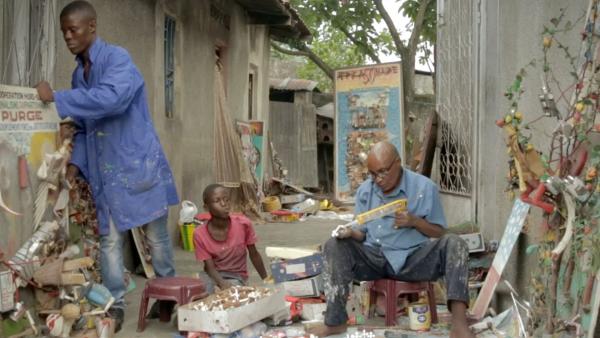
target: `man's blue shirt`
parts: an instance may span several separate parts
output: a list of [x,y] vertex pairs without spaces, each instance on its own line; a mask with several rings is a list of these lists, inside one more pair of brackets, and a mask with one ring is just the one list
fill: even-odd
[[[384,194],[377,184],[370,178],[361,184],[356,193],[355,206],[355,215],[399,199],[407,199],[407,211],[417,217],[423,218],[429,222],[447,228],[445,217],[440,200],[437,186],[429,178],[406,169],[403,169],[402,177],[399,185],[388,194]],[[429,238],[414,228],[410,227],[395,229],[394,224],[395,218],[393,214],[367,223],[359,229],[367,234],[364,244],[374,247],[380,247],[383,254],[396,273],[400,272],[408,256],[424,244]]]
[[120,47],[108,44],[97,37],[89,51],[91,65],[87,82],[84,78],[83,60],[77,58],[78,65],[72,75],[72,90],[55,91],[54,97],[57,109],[61,118],[71,117],[81,129],[75,136],[71,163],[77,166],[90,185],[96,205],[100,234],[108,234],[110,216],[119,230],[123,231],[145,224],[167,214],[167,206],[179,203],[171,171],[151,121],[143,77],[131,59],[127,51]]

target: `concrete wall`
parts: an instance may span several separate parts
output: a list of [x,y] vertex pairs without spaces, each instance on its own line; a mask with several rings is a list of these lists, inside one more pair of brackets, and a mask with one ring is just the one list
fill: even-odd
[[[558,16],[565,4],[557,1],[516,1],[496,0],[483,3],[480,61],[480,77],[479,87],[481,100],[478,109],[478,135],[479,151],[477,155],[480,163],[478,194],[479,219],[496,236],[500,235],[511,205],[503,193],[508,160],[501,131],[493,122],[509,111],[509,105],[503,94],[521,68],[535,58],[539,60],[542,56],[541,34],[544,26],[550,25],[550,19]],[[536,69],[528,69],[523,84],[525,91],[518,110],[524,113],[524,123],[539,117],[542,113],[538,96],[541,92],[542,65],[538,62]],[[551,133],[555,120],[547,118],[535,124],[533,143],[544,152],[548,151],[549,138],[543,133]],[[565,86],[571,83],[568,65],[561,52],[554,50],[550,59],[555,77]],[[583,27],[580,21],[572,30],[561,37],[560,41],[567,46],[574,55],[578,54],[580,43],[580,32]],[[588,1],[578,0],[570,2],[563,22],[576,22],[577,18],[584,15]],[[560,92],[556,86],[550,85],[553,91],[557,96]],[[566,97],[569,98],[571,92],[567,92]],[[494,157],[489,154],[499,154]]]
[[[204,187],[214,181],[213,169],[214,107],[215,46],[222,46],[226,90],[232,118],[247,120],[248,104],[248,74],[251,69],[255,74],[255,98],[253,118],[263,120],[268,128],[268,62],[270,51],[269,46],[268,27],[248,24],[249,19],[245,11],[232,0],[211,1],[221,12],[229,17],[229,29],[220,21],[210,17],[210,1],[181,0],[177,1],[158,0],[154,1],[130,0],[117,2],[112,0],[91,0],[98,13],[98,33],[105,41],[120,45],[127,49],[145,78],[153,120],[176,180],[180,198],[193,201],[201,208],[201,194]],[[164,54],[163,47],[165,14],[176,18],[175,81],[175,112],[172,118],[166,118],[164,104]],[[70,87],[70,77],[75,64],[64,43],[57,24],[57,60],[54,83],[56,88]],[[170,225],[173,238],[176,242],[179,236],[176,224],[179,207],[172,207],[170,214]],[[58,0],[59,11],[69,0]]]
[[[503,96],[504,91],[512,82],[517,72],[534,58],[539,60],[542,56],[542,39],[541,35],[544,25],[549,26],[551,18],[559,16],[561,10],[566,4],[559,1],[543,1],[496,0],[483,2],[481,42],[480,93],[481,100],[479,105],[478,124],[480,128],[478,132],[479,151],[477,155],[479,162],[479,180],[477,196],[478,220],[486,234],[499,238],[503,232],[512,203],[508,201],[503,190],[506,185],[507,157],[501,131],[494,125],[494,121],[508,111],[508,102]],[[541,91],[542,65],[539,61],[536,69],[528,69],[523,84],[525,91],[518,110],[524,113],[524,123],[539,117],[542,113],[538,96]],[[518,250],[512,257],[522,264],[508,264],[508,275],[515,276],[522,290],[528,282],[527,267],[535,263],[531,258],[524,264],[526,257],[522,251],[538,234],[540,210],[534,210],[533,215],[538,217],[530,218],[530,234],[521,237]],[[588,2],[584,0],[569,1],[563,23],[570,21],[576,24],[571,31],[559,37],[561,42],[566,45],[573,54],[577,55],[581,43],[580,32],[583,28],[583,22],[575,23],[585,12]],[[545,153],[549,152],[550,135],[556,123],[554,119],[546,118],[535,124],[533,143],[536,147]],[[569,74],[569,66],[562,53],[554,48],[550,56],[550,61],[555,77],[563,87],[568,87],[572,80]],[[560,91],[553,83],[550,87],[557,97]],[[565,98],[571,98],[571,92],[567,92]]]
[[[466,18],[473,29],[462,38],[472,38],[473,54],[461,57],[473,57],[473,67],[470,85],[464,86],[454,84],[442,89],[438,81],[438,95],[455,95],[465,100],[473,99],[474,109],[472,116],[474,123],[473,137],[474,191],[470,198],[456,198],[449,196],[443,199],[445,210],[461,210],[473,216],[487,239],[501,239],[513,202],[505,195],[507,164],[508,159],[502,132],[494,123],[496,119],[501,118],[509,109],[509,103],[503,94],[512,83],[519,70],[531,61],[542,57],[542,31],[544,25],[550,26],[550,19],[559,16],[561,8],[567,8],[563,22],[571,21],[575,25],[572,30],[562,35],[560,39],[574,55],[578,54],[581,38],[582,22],[576,22],[585,12],[588,2],[584,0],[569,1],[568,5],[561,1],[533,0],[529,1],[509,0],[473,1],[472,17]],[[533,261],[524,255],[524,250],[537,234],[540,212],[534,208],[529,221],[529,234],[522,235],[503,276],[512,281],[517,281],[520,290],[525,291]],[[542,113],[538,96],[541,91],[542,62],[538,62],[536,68],[528,68],[523,84],[525,92],[518,108],[523,113],[525,123],[539,117]],[[549,57],[555,77],[565,88],[571,84],[568,65],[562,52],[554,50]],[[535,124],[533,144],[547,154],[551,129],[555,124],[555,120],[543,119]],[[438,11],[443,20],[438,21],[441,32],[454,33],[447,26],[451,21],[448,1],[438,2]],[[457,67],[459,60],[445,64],[438,64],[437,73],[466,71]],[[550,86],[557,97],[560,91],[555,85]],[[567,92],[565,97],[571,97],[571,92]]]

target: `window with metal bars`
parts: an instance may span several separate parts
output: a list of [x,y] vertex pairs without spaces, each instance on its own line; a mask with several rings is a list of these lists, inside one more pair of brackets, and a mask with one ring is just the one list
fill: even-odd
[[173,118],[175,106],[174,99],[175,64],[175,36],[176,22],[175,18],[169,16],[165,16],[164,31],[164,74],[165,88],[164,86],[165,94],[165,113],[167,118]]

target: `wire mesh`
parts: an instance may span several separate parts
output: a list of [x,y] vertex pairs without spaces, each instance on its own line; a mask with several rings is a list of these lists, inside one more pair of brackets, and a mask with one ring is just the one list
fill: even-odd
[[473,38],[473,3],[469,0],[457,0],[450,6],[446,6],[441,14],[443,20],[438,27],[437,53],[437,91],[437,107],[440,118],[439,186],[441,191],[456,194],[470,196],[472,191],[472,171],[473,127],[472,122],[475,116],[474,107],[474,99],[472,91],[472,80],[474,75]]

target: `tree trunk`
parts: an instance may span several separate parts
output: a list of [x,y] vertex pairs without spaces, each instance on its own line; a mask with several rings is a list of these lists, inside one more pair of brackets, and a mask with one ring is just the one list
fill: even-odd
[[402,65],[403,83],[402,84],[404,93],[405,105],[409,105],[413,102],[414,98],[415,72],[415,52],[407,51],[401,54],[402,61]]

